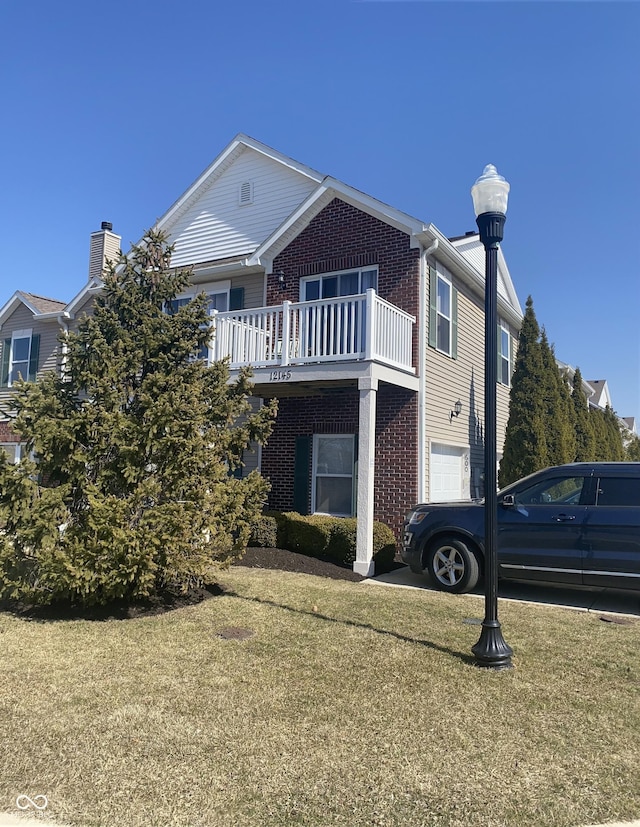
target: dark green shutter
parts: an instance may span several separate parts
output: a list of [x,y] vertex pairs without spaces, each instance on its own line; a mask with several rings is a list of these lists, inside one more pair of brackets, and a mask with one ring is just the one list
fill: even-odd
[[430,347],[437,347],[437,273],[434,267],[429,266],[429,320],[428,343]]
[[11,343],[11,339],[9,338],[4,340],[2,357],[1,386],[8,386]]
[[297,436],[295,442],[294,475],[293,510],[304,515],[309,513],[309,493],[311,446],[312,437],[308,436]]
[[451,286],[451,294],[452,308],[451,323],[452,327],[451,334],[451,358],[457,359],[458,322],[458,291]]
[[29,381],[35,381],[37,373],[39,356],[40,342],[40,334],[32,334],[31,343],[29,365]]
[[229,300],[229,310],[237,310],[244,309],[244,287],[238,287],[230,289]]

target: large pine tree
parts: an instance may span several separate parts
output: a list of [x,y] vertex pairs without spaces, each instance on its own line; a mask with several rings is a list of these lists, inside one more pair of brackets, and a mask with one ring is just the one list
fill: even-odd
[[583,389],[583,382],[580,369],[576,368],[573,379],[571,397],[573,408],[573,417],[576,443],[575,460],[579,462],[592,461],[595,455],[595,439],[586,396]]
[[530,295],[526,303],[526,309],[520,334],[510,396],[510,407],[502,460],[500,464],[499,481],[501,487],[548,465],[548,451],[546,431],[545,405],[540,390],[545,384],[545,369],[539,340],[540,331],[533,307],[533,301]]
[[546,424],[547,446],[548,451],[547,460],[549,465],[559,465],[572,462],[575,456],[576,444],[573,416],[573,410],[568,386],[558,367],[553,348],[549,343],[545,329],[543,328],[540,342],[544,371],[544,384],[541,388]]
[[82,320],[77,331],[62,338],[63,372],[49,373],[36,383],[22,384],[15,393],[13,428],[36,458],[11,465],[0,459],[0,506],[6,530],[0,536],[0,595],[45,603],[63,600],[84,604],[148,597],[165,588],[185,589],[214,577],[215,567],[229,562],[244,546],[250,521],[260,511],[266,496],[267,485],[256,471],[241,480],[235,472],[241,465],[243,452],[252,440],[263,442],[270,432],[275,408],[267,405],[255,414],[249,406],[250,378],[247,372],[230,384],[227,362],[208,365],[198,357],[211,335],[205,296],[177,309],[173,299],[188,285],[189,273],[170,269],[171,248],[162,234],[151,230],[141,243],[109,269],[92,315]]

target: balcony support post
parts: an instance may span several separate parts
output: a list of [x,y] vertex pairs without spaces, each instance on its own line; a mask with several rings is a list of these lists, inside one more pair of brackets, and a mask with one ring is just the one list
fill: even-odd
[[280,357],[282,366],[289,366],[290,356],[291,316],[291,302],[287,300],[284,300],[282,306],[282,345]]
[[356,559],[352,567],[355,572],[364,576],[374,576],[373,545],[374,499],[375,465],[375,434],[378,380],[368,376],[358,380],[359,395],[358,471],[357,480],[357,520]]

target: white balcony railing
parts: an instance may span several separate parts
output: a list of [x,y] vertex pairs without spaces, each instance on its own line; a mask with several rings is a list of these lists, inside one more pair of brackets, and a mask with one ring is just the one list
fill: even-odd
[[215,361],[228,356],[232,369],[247,365],[255,367],[287,366],[326,362],[374,360],[412,372],[412,330],[415,318],[379,297],[371,288],[365,294],[297,303],[285,301],[282,305],[238,311],[214,313],[213,322],[212,354]]

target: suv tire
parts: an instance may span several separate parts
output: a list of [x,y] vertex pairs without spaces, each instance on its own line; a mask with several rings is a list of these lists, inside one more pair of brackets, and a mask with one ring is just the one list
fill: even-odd
[[442,537],[431,543],[425,553],[425,568],[433,584],[442,591],[453,593],[465,593],[472,590],[477,584],[479,577],[479,566],[477,557],[462,540],[454,537]]

